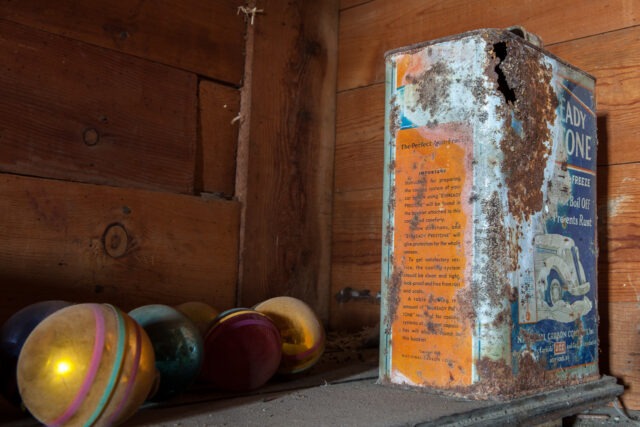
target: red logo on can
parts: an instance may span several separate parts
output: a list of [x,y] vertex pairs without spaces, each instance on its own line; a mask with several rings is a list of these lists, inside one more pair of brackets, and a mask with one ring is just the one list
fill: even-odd
[[558,355],[565,354],[566,352],[566,342],[562,341],[557,341],[559,342],[554,342],[554,355]]

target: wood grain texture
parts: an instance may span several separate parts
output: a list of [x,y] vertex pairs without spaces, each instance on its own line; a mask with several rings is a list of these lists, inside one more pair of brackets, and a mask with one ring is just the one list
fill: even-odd
[[[637,262],[640,257],[640,214],[637,209],[640,199],[640,163],[598,168],[599,267],[599,294],[604,303],[615,303],[640,302],[640,266]],[[380,271],[382,215],[382,188],[342,192],[335,192],[332,244],[332,295],[336,295],[342,288],[349,287],[360,290],[367,289],[374,293],[380,290]],[[335,300],[332,304],[332,313],[338,311]],[[361,319],[362,325],[366,325],[365,319]]]
[[331,317],[329,327],[332,330],[336,330],[352,332],[357,332],[367,328],[372,328],[379,324],[380,318],[380,312],[381,310],[379,301],[361,300],[354,300],[344,303],[337,303],[331,306]]
[[599,134],[599,143],[598,164],[614,164],[640,161],[640,147],[637,143],[640,132],[640,61],[640,25],[630,28],[550,46],[549,51],[596,77],[596,92]]
[[605,308],[609,314],[605,328],[600,324],[600,336],[605,338],[601,342],[601,368],[603,372],[618,378],[620,383],[625,384],[625,391],[621,399],[626,408],[636,410],[640,407],[640,341],[637,337],[640,333],[640,305],[636,302],[631,303],[611,303]]
[[640,213],[637,208],[640,203],[640,163],[634,163],[603,168],[598,169],[598,198],[599,244],[600,248],[599,261],[599,286],[607,290],[603,298],[610,302],[629,302],[640,303],[640,244]]
[[462,0],[431,1],[409,0],[399,3],[393,0],[376,0],[359,6],[347,9],[341,13],[338,82],[339,91],[384,81],[384,51],[471,30],[490,27],[502,28],[520,24],[529,31],[539,35],[547,45],[637,25],[640,20],[640,3],[627,0],[585,0],[578,5],[572,0],[528,0],[517,2],[502,0],[476,1]]
[[136,187],[186,193],[193,192],[196,139],[197,83],[195,75],[119,53],[77,42],[5,21],[0,20],[0,141],[0,171],[94,183]]
[[360,5],[375,0],[340,0],[340,9],[342,10]]
[[9,288],[0,302],[0,315],[4,318],[18,307],[44,299],[65,299],[73,301],[106,301],[127,310],[143,304],[163,303],[172,305],[191,300],[205,301],[221,310],[235,306],[239,217],[239,204],[235,202],[203,199],[191,196],[31,178],[0,174],[0,283]]
[[239,121],[234,121],[240,110],[240,92],[236,89],[207,81],[201,81],[199,85],[200,151],[197,162],[196,185],[196,190],[228,196],[234,196],[235,178],[235,163],[238,135]]
[[256,17],[251,86],[251,110],[246,185],[242,201],[245,207],[244,235],[241,270],[241,302],[250,305],[275,295],[290,295],[299,298],[313,306],[324,321],[328,316],[330,235],[335,127],[335,88],[338,12],[339,4],[337,0],[317,2],[283,0],[265,3],[268,13]]
[[334,196],[334,210],[332,232],[332,250],[331,323],[336,329],[357,330],[365,326],[373,326],[379,319],[379,304],[375,304],[371,301],[361,301],[353,300],[341,303],[335,297],[341,290],[348,287],[361,292],[367,290],[373,297],[380,291],[381,275],[382,209],[382,188],[368,190],[352,191],[341,193],[336,192]]
[[335,174],[335,191],[339,192],[382,187],[382,181],[384,145],[384,128],[385,92],[384,85],[379,84],[363,88],[339,93],[337,99],[336,133]]
[[99,46],[119,51],[234,84],[239,84],[243,74],[243,39],[245,23],[242,15],[237,15],[237,8],[245,3],[241,0],[166,0],[153,2],[120,0],[60,0],[44,4],[37,0],[18,1],[2,0],[0,4],[0,18],[8,20]]
[[[636,119],[640,114],[640,26],[601,35],[554,45],[549,50],[597,77],[596,91],[598,104],[599,149],[597,162],[602,165],[640,161],[640,147],[635,143],[640,132],[640,122]],[[359,190],[381,186],[383,169],[384,84],[375,84],[369,86],[339,93],[337,98],[335,188],[338,192]]]

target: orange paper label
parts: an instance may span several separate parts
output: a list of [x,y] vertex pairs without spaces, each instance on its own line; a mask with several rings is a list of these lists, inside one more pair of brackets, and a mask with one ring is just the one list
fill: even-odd
[[461,308],[457,306],[456,294],[465,285],[465,277],[471,272],[467,261],[472,259],[467,250],[471,248],[470,222],[471,216],[469,199],[470,193],[472,146],[471,128],[464,124],[448,124],[435,126],[399,130],[396,136],[394,242],[393,266],[399,281],[398,302],[392,327],[391,375],[401,382],[419,385],[443,386],[470,385],[472,380],[472,332]]

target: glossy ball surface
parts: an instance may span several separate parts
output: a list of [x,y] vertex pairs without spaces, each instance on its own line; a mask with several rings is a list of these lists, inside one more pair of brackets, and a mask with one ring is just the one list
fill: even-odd
[[154,395],[150,397],[150,401],[162,401],[182,393],[193,383],[200,371],[203,359],[203,340],[197,327],[184,315],[170,306],[157,304],[143,306],[133,310],[128,314],[142,326],[150,338],[155,354],[155,364],[160,376],[158,388]]
[[174,307],[193,322],[200,332],[202,337],[204,338],[218,315],[219,315],[219,311],[205,303],[197,301],[193,301],[180,304]]
[[312,367],[322,356],[325,346],[325,333],[323,327],[315,313],[305,302],[292,297],[282,296],[269,299],[255,306],[255,310],[268,316],[278,327],[282,340],[282,359],[278,371],[282,374],[292,374],[302,372]]
[[59,310],[45,319],[34,329],[25,342],[18,360],[17,373],[18,386],[25,406],[35,418],[47,425],[89,425],[93,424],[116,425],[124,421],[138,409],[148,395],[155,377],[154,356],[150,341],[141,327],[127,315],[115,307],[105,304],[78,304]]
[[205,358],[201,375],[201,379],[212,384],[219,389],[230,391],[249,391],[263,386],[276,372],[280,363],[282,346],[279,332],[276,326],[267,316],[250,309],[233,309],[221,314],[205,338]]
[[18,357],[26,339],[36,326],[43,320],[50,315],[63,308],[70,306],[70,302],[58,300],[47,300],[28,305],[15,313],[4,323],[0,332],[0,352],[2,364],[2,393],[13,405],[19,405],[21,400],[19,394],[16,379],[16,368]]

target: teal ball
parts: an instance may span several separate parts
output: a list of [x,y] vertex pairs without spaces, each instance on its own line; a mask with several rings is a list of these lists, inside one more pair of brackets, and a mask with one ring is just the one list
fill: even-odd
[[194,382],[200,371],[203,360],[203,342],[200,332],[194,323],[177,310],[167,305],[153,304],[139,307],[133,310],[129,314],[145,331],[149,337],[155,354],[156,365],[159,375],[159,383],[156,391],[148,400],[157,402],[167,400],[182,393]]

